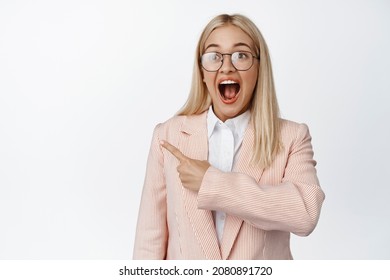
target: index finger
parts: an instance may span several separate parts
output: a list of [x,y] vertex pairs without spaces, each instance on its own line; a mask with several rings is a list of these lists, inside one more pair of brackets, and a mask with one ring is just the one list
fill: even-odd
[[174,146],[167,142],[162,140],[163,141],[160,141],[161,146],[162,146],[166,149],[173,155],[181,162],[186,159],[186,156],[182,154],[182,152]]

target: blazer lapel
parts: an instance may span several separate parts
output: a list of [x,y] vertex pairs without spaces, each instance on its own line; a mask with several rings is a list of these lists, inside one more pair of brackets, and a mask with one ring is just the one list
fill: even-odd
[[[258,166],[249,164],[253,153],[254,137],[254,131],[253,124],[254,123],[250,122],[246,130],[242,144],[237,156],[238,156],[237,160],[234,165],[232,172],[244,173],[250,176],[256,180],[258,183],[264,170]],[[240,229],[243,222],[241,218],[235,216],[227,215],[226,219],[221,243],[221,247],[222,259],[226,259],[228,258],[232,248]]]
[[[198,209],[197,193],[186,189],[183,186],[182,193],[187,216],[192,226],[195,235],[202,249],[206,259],[221,259],[221,254],[218,242],[214,223],[211,211],[207,210]],[[197,115],[187,116],[181,128],[181,134],[179,142],[179,148],[183,154],[191,158],[199,160],[207,160],[208,156],[208,147],[207,126],[206,122],[207,110],[203,114]]]

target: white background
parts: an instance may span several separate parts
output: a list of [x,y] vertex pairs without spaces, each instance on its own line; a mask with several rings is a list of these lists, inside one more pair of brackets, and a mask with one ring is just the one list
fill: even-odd
[[220,13],[244,13],[256,23],[267,40],[271,53],[278,96],[283,117],[308,124],[311,131],[320,182],[327,195],[318,227],[308,238],[292,237],[292,249],[295,259],[390,259],[390,190],[389,186],[390,98],[390,1],[371,0],[361,1],[270,1],[124,1],[100,0],[36,1],[0,0],[0,259],[128,259],[132,257],[133,240],[149,145],[154,126],[172,116],[183,105],[189,90],[196,42],[203,28],[211,18]]

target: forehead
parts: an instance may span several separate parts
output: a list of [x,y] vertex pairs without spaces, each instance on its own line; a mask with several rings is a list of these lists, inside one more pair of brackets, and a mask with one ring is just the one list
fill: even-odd
[[212,31],[209,36],[205,42],[204,48],[205,50],[210,47],[213,47],[223,49],[227,49],[225,50],[231,49],[237,46],[248,45],[252,49],[254,49],[254,44],[251,38],[240,28],[236,26],[232,25],[224,25],[226,26],[219,27]]

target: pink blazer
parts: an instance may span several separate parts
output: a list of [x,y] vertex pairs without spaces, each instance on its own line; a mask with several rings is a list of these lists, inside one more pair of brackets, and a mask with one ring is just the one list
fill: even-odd
[[[159,140],[166,140],[179,149],[188,157],[201,160],[208,160],[208,142],[206,120],[207,111],[199,115],[187,116],[176,116],[164,123],[156,126],[151,144],[138,219],[133,256],[134,259],[292,259],[290,248],[290,232],[304,237],[312,232],[318,221],[324,196],[317,179],[310,134],[306,125],[283,120],[281,134],[283,148],[269,168],[264,169],[249,164],[254,140],[254,127],[249,123],[237,159],[232,172],[225,173],[211,166],[205,175],[198,193],[185,189],[182,185],[176,169],[179,161],[159,145]],[[227,213],[222,240],[219,246],[211,210],[219,210]]]

